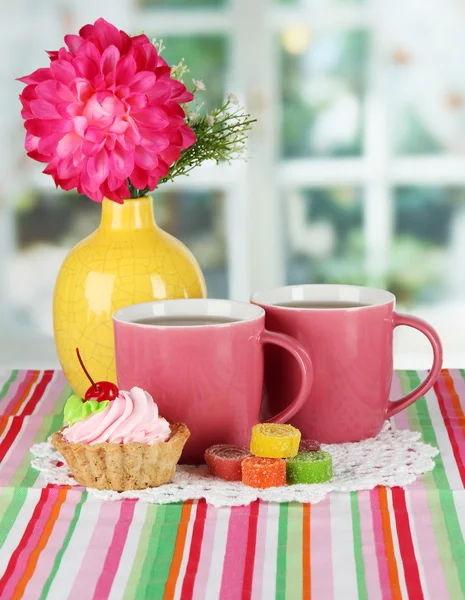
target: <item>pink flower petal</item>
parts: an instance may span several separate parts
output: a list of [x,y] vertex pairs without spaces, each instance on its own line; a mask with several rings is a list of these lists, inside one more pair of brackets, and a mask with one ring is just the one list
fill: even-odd
[[128,127],[128,122],[122,119],[115,119],[114,123],[110,126],[109,131],[112,133],[119,135],[124,134],[124,133]]
[[71,177],[75,177],[77,175],[75,166],[74,166],[71,155],[67,157],[59,160],[57,167],[57,174],[60,179],[67,179]]
[[170,142],[169,138],[166,134],[150,129],[144,128],[140,128],[140,133],[142,137],[141,144],[152,152],[161,152],[168,147]]
[[186,87],[181,82],[174,80],[170,80],[170,85],[172,93],[170,98],[177,101],[175,102],[181,102],[183,103],[190,102],[194,99],[194,95],[186,89]]
[[125,99],[127,103],[133,109],[140,110],[146,107],[148,103],[148,99],[146,94],[132,94]]
[[102,55],[100,62],[100,69],[103,74],[106,74],[110,72],[115,71],[118,61],[120,57],[120,51],[113,45],[106,48]]
[[95,66],[98,70],[100,63],[101,53],[94,43],[91,41],[85,41],[80,47],[76,53],[76,57],[82,58],[83,57],[88,58]]
[[87,172],[94,186],[100,185],[107,177],[109,172],[109,159],[106,151],[103,148],[96,156],[90,157],[87,163]]
[[109,23],[103,18],[99,18],[94,25],[94,30],[96,38],[100,43],[101,50],[108,47],[108,46],[112,45],[119,46],[121,39],[118,29],[113,25]]
[[129,55],[124,55],[119,61],[116,68],[116,85],[125,84],[129,83],[135,75],[137,67],[136,63],[133,57]]
[[52,77],[50,68],[40,68],[35,71],[29,75],[18,79],[21,82],[27,84],[36,84],[47,80]]
[[83,103],[87,102],[94,93],[93,87],[89,81],[83,78],[75,79],[70,88],[73,92],[73,96],[78,100]]
[[52,61],[56,60],[59,58],[59,54],[58,51],[46,51],[48,56],[49,56],[51,62]]
[[76,134],[72,132],[64,135],[57,145],[56,149],[57,157],[64,158],[73,153],[80,147],[81,141],[81,137]]
[[59,132],[59,133],[55,132],[45,136],[40,139],[38,143],[38,150],[42,153],[53,157],[56,153],[56,148],[58,144],[63,137],[63,133]]
[[148,172],[143,169],[137,166],[135,166],[130,176],[130,180],[136,189],[144,189],[148,184]]
[[136,45],[150,44],[150,39],[145,34],[141,34],[136,36],[132,36],[132,42],[135,46]]
[[88,126],[85,132],[85,139],[89,141],[94,143],[98,143],[102,142],[106,138],[105,134],[100,127],[96,126]]
[[134,161],[136,165],[148,171],[155,169],[158,165],[158,161],[157,156],[141,146],[135,147],[134,156]]
[[64,40],[70,51],[74,54],[76,53],[79,48],[83,43],[84,40],[81,36],[77,35],[67,34],[69,35],[65,35]]
[[[54,104],[62,100],[58,93],[58,81],[50,79],[41,83],[36,86],[35,91],[38,97],[48,101]],[[25,88],[24,92],[25,91],[29,88]]]
[[192,129],[189,126],[185,125],[181,127],[180,131],[182,135],[182,149],[185,149],[193,145],[196,141],[196,136]]
[[74,127],[74,130],[79,136],[84,137],[88,124],[88,123],[87,119],[83,116],[78,116],[74,118],[72,122]]
[[137,125],[154,129],[155,130],[161,130],[165,128],[170,124],[170,120],[166,112],[162,108],[154,106],[151,106],[144,110],[133,114],[133,117]]
[[76,71],[72,64],[66,61],[61,60],[57,60],[51,63],[50,69],[54,78],[61,82],[68,86],[76,76]]
[[163,104],[168,101],[171,97],[172,93],[172,89],[169,81],[159,80],[153,88],[149,89],[146,93],[149,100],[151,104]]
[[43,99],[37,99],[30,102],[30,108],[35,117],[42,119],[59,119],[60,117],[54,106],[54,105]]
[[131,173],[134,167],[134,155],[127,153],[119,144],[115,144],[115,148],[111,154],[110,158],[111,170],[117,178],[122,179],[126,179]]
[[92,60],[85,56],[81,56],[75,58],[73,62],[76,68],[77,73],[82,77],[91,80],[98,74],[98,68],[96,64]]
[[89,24],[85,24],[79,31],[79,35],[85,39],[86,39],[92,36],[94,31],[94,25]]
[[135,93],[141,93],[152,88],[155,84],[155,76],[153,72],[146,71],[142,71],[135,76],[130,83],[131,90]]
[[50,159],[49,155],[45,155],[41,154],[38,150],[34,150],[27,152],[27,156],[39,162],[48,162]]
[[40,137],[50,134],[54,131],[56,126],[56,122],[47,120],[39,119],[29,119],[25,121],[25,127],[28,132],[35,136]]

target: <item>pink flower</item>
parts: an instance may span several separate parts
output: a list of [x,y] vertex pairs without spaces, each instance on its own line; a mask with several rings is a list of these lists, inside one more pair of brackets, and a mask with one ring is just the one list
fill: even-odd
[[25,146],[29,157],[48,164],[43,172],[52,175],[56,185],[66,190],[75,189],[99,203],[106,197],[120,203],[129,196],[128,178],[135,188],[153,190],[175,161],[179,159],[181,151],[195,142],[195,134],[185,123],[185,115],[181,104],[192,100],[193,96],[184,85],[170,77],[171,70],[146,35],[130,37],[103,19],[98,19],[94,25],[85,25],[77,35],[65,35],[66,46],[57,51],[49,52],[50,65],[20,79],[26,86],[20,96],[26,132]]

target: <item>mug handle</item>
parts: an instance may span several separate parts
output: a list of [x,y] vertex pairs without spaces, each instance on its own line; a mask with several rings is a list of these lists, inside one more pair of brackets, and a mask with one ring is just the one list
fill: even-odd
[[311,360],[305,348],[296,340],[290,336],[281,333],[265,330],[260,338],[263,344],[275,344],[285,349],[291,353],[296,360],[300,368],[301,374],[301,381],[299,390],[293,401],[282,411],[272,418],[266,421],[272,423],[285,423],[302,408],[309,394],[313,381],[313,368]]
[[408,326],[418,330],[426,336],[432,346],[433,352],[433,365],[426,379],[415,389],[398,401],[390,401],[389,406],[387,410],[386,417],[388,419],[409,406],[432,388],[441,371],[443,355],[442,345],[438,334],[433,327],[421,319],[408,315],[394,313],[393,320],[393,328],[400,326]]

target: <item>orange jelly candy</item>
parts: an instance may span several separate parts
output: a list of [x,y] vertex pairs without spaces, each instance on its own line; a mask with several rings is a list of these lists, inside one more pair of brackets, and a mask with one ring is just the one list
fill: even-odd
[[286,485],[286,463],[283,459],[267,458],[251,456],[242,460],[242,482],[251,487],[265,489],[265,488],[276,487]]

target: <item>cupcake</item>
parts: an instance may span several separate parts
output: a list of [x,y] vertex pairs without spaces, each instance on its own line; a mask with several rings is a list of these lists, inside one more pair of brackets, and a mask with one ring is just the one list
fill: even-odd
[[84,400],[76,396],[71,396],[66,403],[64,413],[64,428],[52,435],[51,442],[64,458],[76,481],[83,486],[106,490],[122,491],[142,489],[159,486],[171,480],[185,444],[190,434],[187,426],[183,423],[170,424],[158,414],[158,408],[151,395],[140,388],[134,387],[129,391],[119,391],[118,395],[110,401]]

